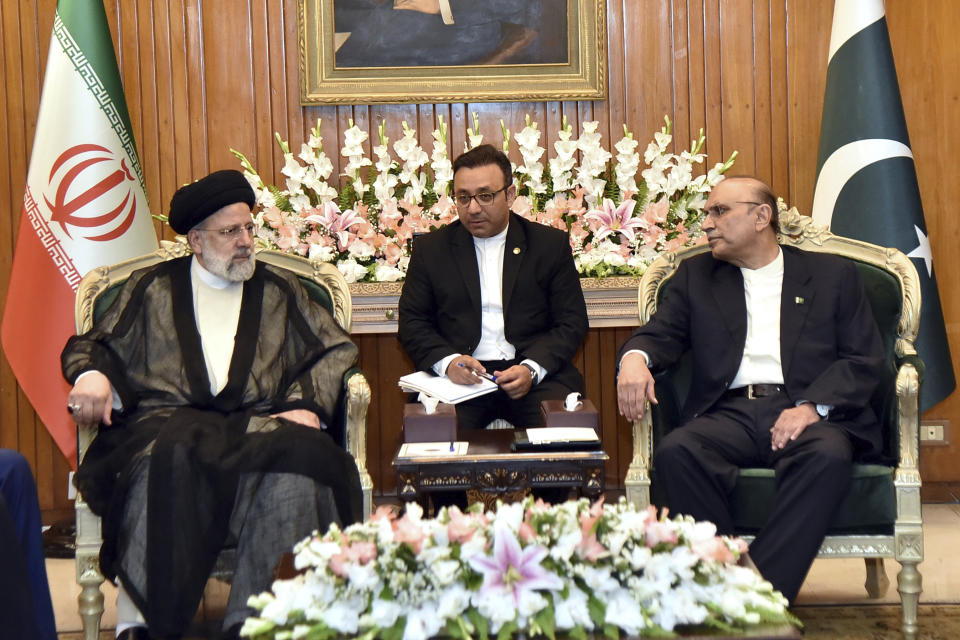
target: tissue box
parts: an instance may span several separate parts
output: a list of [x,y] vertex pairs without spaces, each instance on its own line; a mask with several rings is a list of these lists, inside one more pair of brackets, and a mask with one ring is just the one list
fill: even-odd
[[541,402],[541,424],[545,427],[589,427],[598,432],[599,422],[597,409],[589,399],[581,398],[582,405],[574,411],[565,411],[563,400],[545,400]]
[[454,404],[439,403],[434,414],[427,414],[423,405],[419,403],[409,403],[404,405],[403,414],[403,430],[404,442],[442,442],[455,441],[457,437],[457,418]]

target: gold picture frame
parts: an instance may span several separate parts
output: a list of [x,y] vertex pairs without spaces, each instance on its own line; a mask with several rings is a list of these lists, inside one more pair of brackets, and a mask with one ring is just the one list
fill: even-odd
[[[298,0],[298,39],[301,104],[363,104],[572,100],[598,100],[606,98],[606,0],[516,0],[516,8],[502,20],[491,20],[492,9],[479,0],[462,5],[463,0],[439,0],[443,13],[430,15],[417,11],[393,9],[414,0]],[[478,7],[486,10],[486,24],[502,38],[477,36],[479,26],[467,33],[471,9],[476,15]],[[508,21],[523,12],[523,17],[534,16],[539,22],[519,23]],[[466,61],[467,50],[483,56]],[[566,14],[549,9],[555,5],[566,9]],[[410,59],[397,63],[399,52]],[[389,38],[408,43],[393,46]],[[457,12],[462,16],[458,27]]]

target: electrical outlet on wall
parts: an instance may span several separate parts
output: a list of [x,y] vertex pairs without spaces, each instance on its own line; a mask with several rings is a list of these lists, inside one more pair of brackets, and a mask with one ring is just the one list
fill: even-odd
[[920,444],[924,446],[944,446],[949,445],[950,441],[949,436],[949,420],[928,420],[920,422]]

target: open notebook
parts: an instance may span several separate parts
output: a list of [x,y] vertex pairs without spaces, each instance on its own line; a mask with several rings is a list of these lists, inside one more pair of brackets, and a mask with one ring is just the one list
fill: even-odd
[[437,376],[427,372],[421,371],[400,377],[398,384],[404,391],[425,393],[446,403],[455,404],[495,391],[498,387],[494,382],[484,379],[475,384],[463,385],[455,383],[445,376]]

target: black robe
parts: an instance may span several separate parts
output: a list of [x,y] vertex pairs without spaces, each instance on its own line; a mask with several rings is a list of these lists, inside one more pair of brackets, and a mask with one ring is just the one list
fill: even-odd
[[[258,262],[253,277],[244,283],[241,307],[227,384],[216,396],[212,395],[194,314],[189,257],[168,261],[131,275],[115,301],[90,332],[70,338],[62,354],[63,374],[72,384],[83,371],[96,370],[108,376],[124,407],[113,414],[111,427],[102,425],[76,474],[76,484],[94,512],[103,517],[104,537],[100,563],[106,577],[118,576],[119,523],[134,461],[149,453],[147,594],[131,594],[152,627],[163,635],[175,635],[189,624],[206,580],[227,535],[239,474],[247,472],[282,472],[302,474],[332,488],[340,521],[345,525],[361,519],[361,487],[354,459],[327,434],[286,420],[269,418],[270,414],[298,408],[311,410],[331,425],[344,374],[357,360],[357,348],[322,306],[310,300],[294,274]],[[197,512],[196,504],[216,504],[212,511]],[[187,469],[175,462],[187,451]]]

